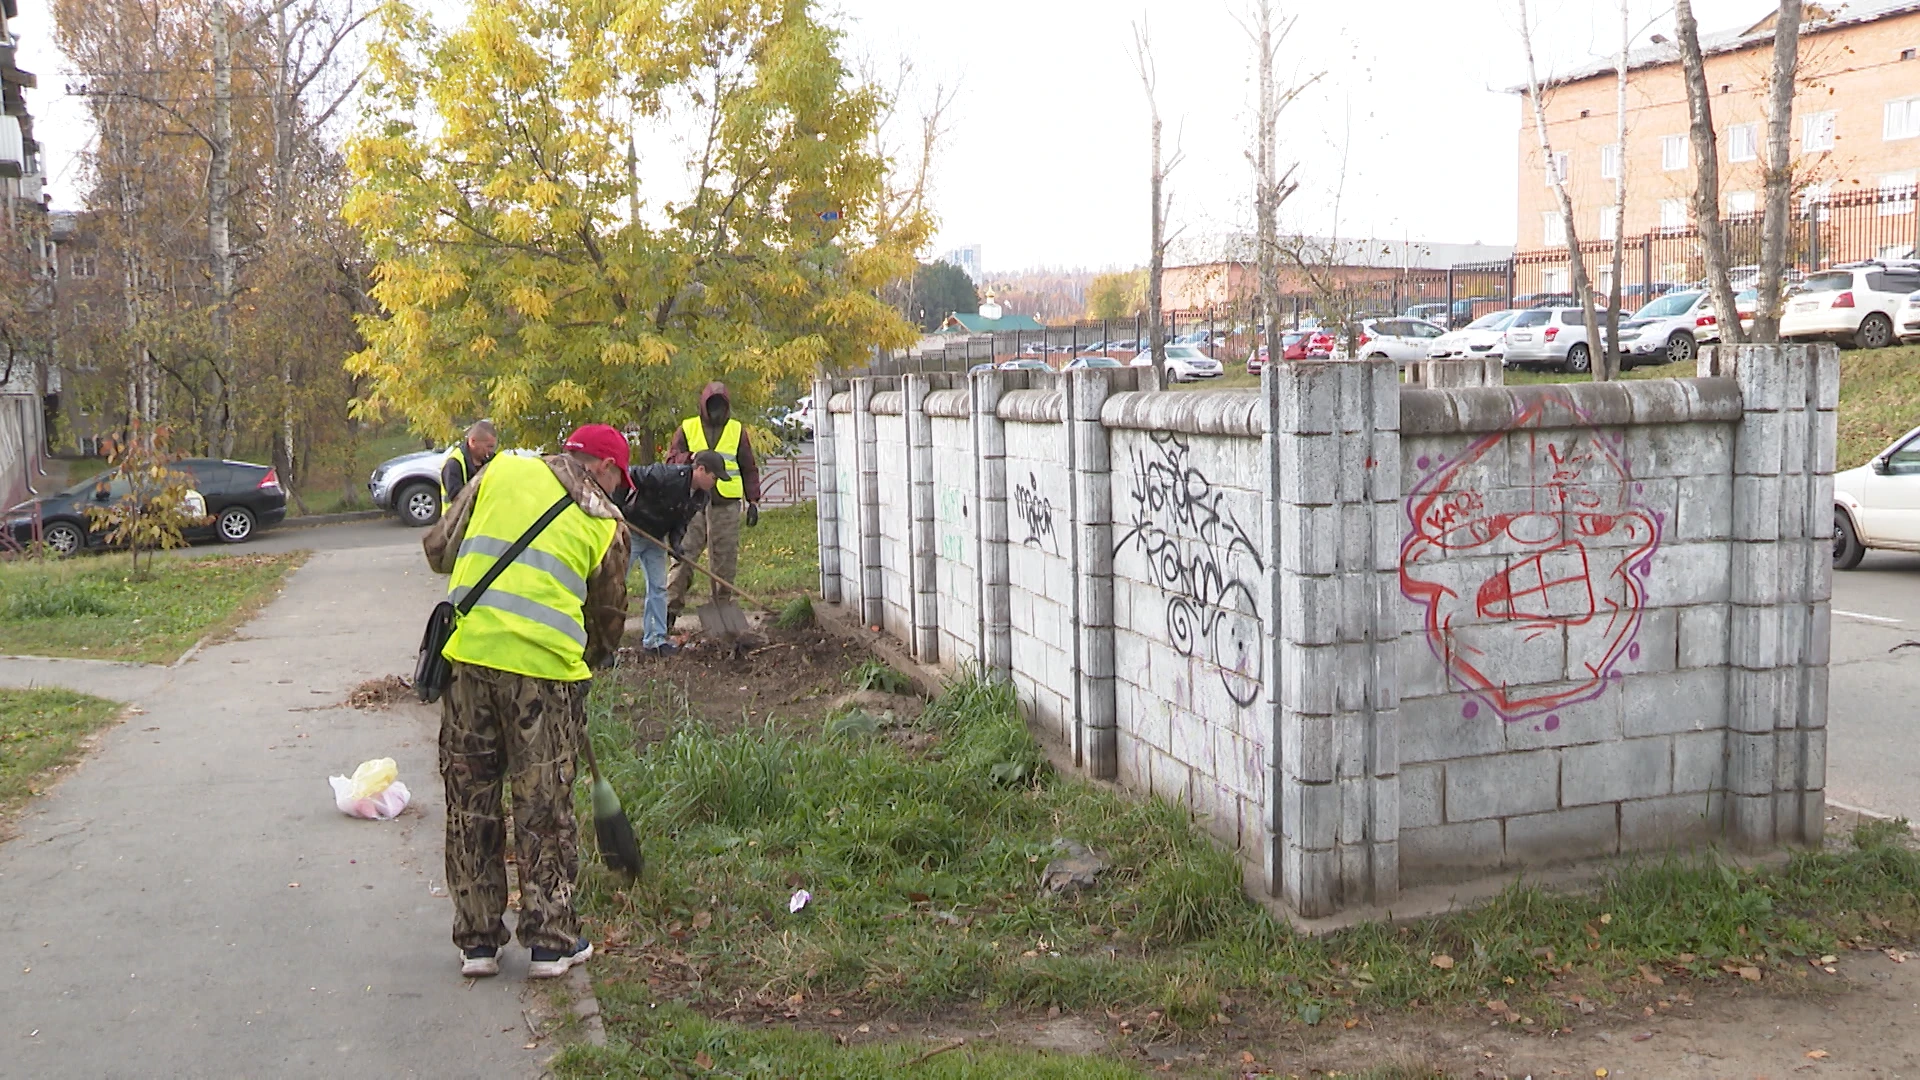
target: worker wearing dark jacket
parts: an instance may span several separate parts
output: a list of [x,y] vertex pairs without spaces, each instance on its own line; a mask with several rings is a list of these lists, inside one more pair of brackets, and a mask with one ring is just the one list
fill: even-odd
[[[710,382],[702,391],[699,414],[684,420],[670,444],[667,459],[670,464],[690,464],[698,451],[715,450],[727,466],[729,477],[718,482],[706,506],[693,517],[683,543],[683,553],[691,558],[707,557],[707,564],[714,573],[730,580],[736,576],[742,503],[746,503],[746,525],[757,525],[760,478],[752,447],[742,424],[731,417],[727,387],[721,382]],[[676,620],[684,605],[694,572],[683,562],[674,567],[668,585],[668,623]],[[723,587],[714,582],[711,594],[717,598],[727,595]]]
[[460,492],[497,453],[497,434],[490,421],[483,419],[474,423],[467,431],[463,439],[448,451],[443,462],[441,477],[443,506],[450,505]]
[[676,650],[666,637],[669,624],[667,616],[668,547],[678,551],[691,521],[704,508],[715,484],[729,475],[723,458],[712,449],[694,454],[692,465],[658,464],[628,467],[628,485],[615,501],[628,525],[642,535],[631,538],[631,561],[642,565],[647,582],[643,616],[643,649],[654,656],[667,656]]

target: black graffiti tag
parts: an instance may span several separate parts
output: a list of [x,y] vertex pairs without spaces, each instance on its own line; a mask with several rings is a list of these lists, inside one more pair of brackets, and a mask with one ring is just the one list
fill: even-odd
[[1146,557],[1150,581],[1168,594],[1166,617],[1168,639],[1179,652],[1190,657],[1199,652],[1218,669],[1223,685],[1235,703],[1245,708],[1259,698],[1264,676],[1264,626],[1258,614],[1254,582],[1238,576],[1232,564],[1243,557],[1258,575],[1265,567],[1257,546],[1225,505],[1226,493],[1215,489],[1206,476],[1189,464],[1189,445],[1170,432],[1151,434],[1152,448],[1134,451],[1131,526],[1116,546],[1116,554],[1132,541]]
[[1030,471],[1028,485],[1016,485],[1014,493],[1014,507],[1016,515],[1026,525],[1027,535],[1022,543],[1044,548],[1058,555],[1058,549],[1053,520],[1053,507],[1050,500],[1039,494],[1037,477]]

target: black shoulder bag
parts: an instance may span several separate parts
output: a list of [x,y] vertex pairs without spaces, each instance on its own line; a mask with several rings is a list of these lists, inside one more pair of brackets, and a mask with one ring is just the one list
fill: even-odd
[[574,502],[572,494],[565,494],[522,534],[488,569],[482,577],[457,604],[444,600],[437,604],[430,616],[419,649],[413,683],[417,695],[422,702],[433,703],[441,697],[451,680],[451,665],[443,653],[460,617],[468,613],[498,576],[525,550],[542,531]]

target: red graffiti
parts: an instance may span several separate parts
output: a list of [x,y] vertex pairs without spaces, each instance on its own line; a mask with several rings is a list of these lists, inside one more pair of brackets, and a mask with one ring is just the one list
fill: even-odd
[[[1659,544],[1660,517],[1634,500],[1636,484],[1613,436],[1585,426],[1550,432],[1537,429],[1549,403],[1577,418],[1580,411],[1564,399],[1539,400],[1516,417],[1510,429],[1480,438],[1458,457],[1435,466],[1423,459],[1416,466],[1427,471],[1409,496],[1408,513],[1412,528],[1400,552],[1401,592],[1422,607],[1429,645],[1448,670],[1450,680],[1476,694],[1508,722],[1538,716],[1602,694],[1620,662],[1639,650],[1634,640],[1640,621],[1651,557]],[[1558,726],[1559,716],[1548,715],[1546,726]]]

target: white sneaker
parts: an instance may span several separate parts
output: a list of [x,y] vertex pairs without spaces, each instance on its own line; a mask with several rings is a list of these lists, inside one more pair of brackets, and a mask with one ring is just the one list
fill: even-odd
[[556,950],[535,947],[532,951],[528,971],[528,978],[555,978],[563,975],[574,966],[586,962],[593,954],[592,945],[584,938],[580,938],[570,952],[563,953]]
[[461,971],[462,976],[470,978],[493,976],[499,974],[498,948],[483,946],[464,950]]

